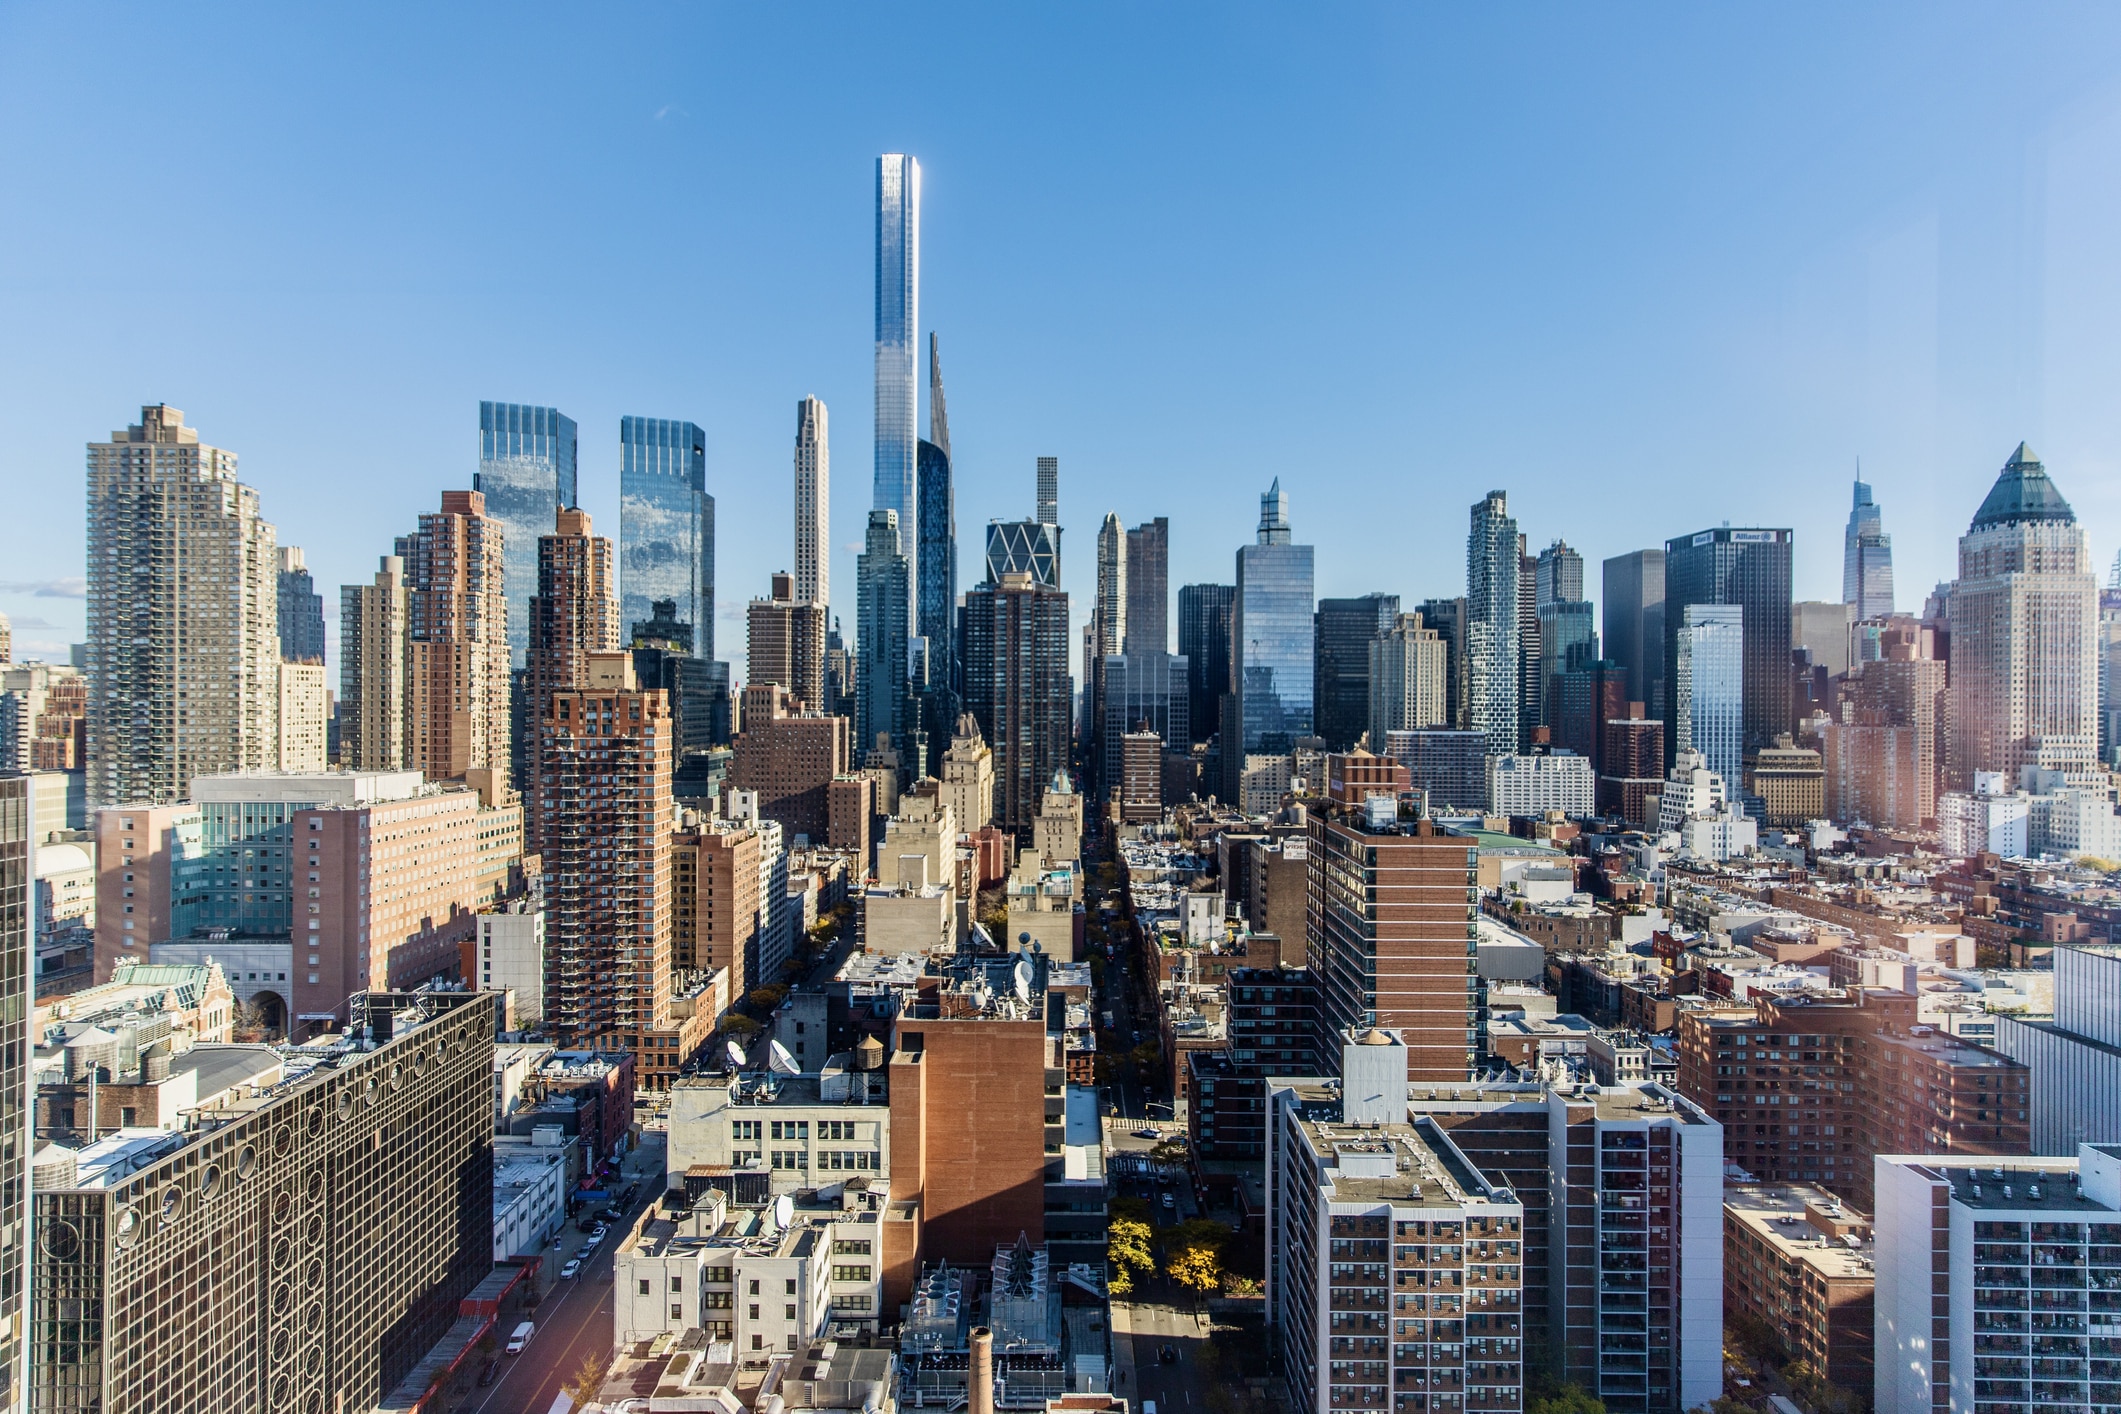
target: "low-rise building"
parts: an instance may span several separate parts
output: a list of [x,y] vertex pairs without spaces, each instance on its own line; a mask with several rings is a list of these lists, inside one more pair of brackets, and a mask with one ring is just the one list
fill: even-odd
[[564,1154],[558,1145],[545,1150],[513,1151],[506,1157],[496,1156],[493,1181],[493,1257],[496,1262],[537,1253],[565,1222],[570,1179]]
[[[832,1058],[817,1077],[751,1071],[682,1079],[672,1087],[666,1153],[666,1186],[696,1194],[728,1175],[751,1174],[763,1192],[781,1194],[828,1188],[852,1179],[890,1176],[892,1111],[883,1068],[859,1068],[866,1054],[859,1051]],[[740,1200],[752,1195],[747,1186],[735,1194]]]

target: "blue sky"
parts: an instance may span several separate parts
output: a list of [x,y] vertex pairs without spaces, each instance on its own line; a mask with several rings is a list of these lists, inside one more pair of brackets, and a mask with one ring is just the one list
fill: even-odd
[[797,399],[821,396],[832,409],[837,606],[851,628],[853,552],[870,494],[871,164],[879,151],[912,151],[924,165],[922,324],[941,333],[960,483],[961,583],[976,578],[981,524],[1029,510],[1034,455],[1060,455],[1069,588],[1086,601],[1098,519],[1172,517],[1172,583],[1227,578],[1268,481],[1282,478],[1299,538],[1318,543],[1320,594],[1460,592],[1468,504],[1501,486],[1535,546],[1563,535],[1592,561],[1722,521],[1795,526],[1799,597],[1838,597],[1840,532],[1859,456],[1894,534],[1903,608],[1953,567],[1954,540],[2015,443],[2028,438],[2079,511],[2102,567],[2121,537],[2121,10],[2062,6],[417,6],[105,6],[13,2],[0,12],[0,598],[22,645],[51,652],[81,633],[83,445],[166,400],[240,461],[285,542],[303,545],[329,601],[474,467],[480,397],[556,404],[582,424],[582,503],[615,535],[619,416],[687,417],[704,425],[720,519],[720,656],[741,659],[741,605],[792,559],[790,456]]

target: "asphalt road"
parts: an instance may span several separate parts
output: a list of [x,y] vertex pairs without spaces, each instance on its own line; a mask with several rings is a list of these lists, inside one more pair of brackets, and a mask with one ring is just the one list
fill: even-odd
[[[1153,1299],[1127,1304],[1134,1360],[1133,1389],[1117,1389],[1113,1392],[1129,1399],[1139,1411],[1144,1401],[1155,1401],[1158,1414],[1198,1414],[1206,1404],[1193,1398],[1202,1378],[1198,1365],[1198,1353],[1206,1345],[1206,1329],[1192,1310]],[[1173,1364],[1160,1361],[1160,1347],[1169,1344],[1178,1358]]]

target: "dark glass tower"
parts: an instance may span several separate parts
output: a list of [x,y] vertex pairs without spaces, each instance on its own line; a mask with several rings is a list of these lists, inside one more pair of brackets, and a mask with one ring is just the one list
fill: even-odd
[[676,618],[690,626],[694,654],[703,659],[713,658],[714,590],[713,500],[704,489],[704,432],[693,423],[629,416],[621,420],[620,510],[620,621],[628,624],[650,620],[658,600],[674,603]]
[[1169,519],[1159,516],[1127,532],[1127,566],[1125,627],[1123,651],[1128,654],[1155,654],[1169,652],[1169,608],[1168,571]]
[[857,757],[875,748],[878,736],[888,736],[902,764],[910,764],[908,668],[910,652],[908,562],[902,551],[896,511],[881,508],[870,511],[865,548],[857,562],[859,685],[857,697]]
[[1650,717],[1661,720],[1665,710],[1663,634],[1666,554],[1662,549],[1639,550],[1603,561],[1603,632],[1605,656],[1626,667],[1628,700],[1643,702]]
[[925,681],[919,685],[922,721],[929,742],[947,743],[956,720],[961,668],[956,629],[957,567],[953,470],[937,339],[930,334],[930,436],[918,443],[917,492],[918,516],[916,591],[918,598],[915,632],[925,643]]
[[[1664,553],[1663,682],[1678,682],[1679,633],[1687,607],[1695,605],[1737,605],[1742,611],[1742,736],[1746,757],[1774,744],[1778,734],[1790,731],[1791,691],[1792,532],[1787,529],[1721,528],[1667,540]],[[1677,730],[1666,730],[1667,765],[1676,750]]]
[[[1399,612],[1399,596],[1374,592],[1358,598],[1326,599],[1318,601],[1315,617],[1314,678],[1315,734],[1324,739],[1327,751],[1348,752],[1367,729],[1369,701],[1369,645],[1379,632],[1390,629]],[[1370,749],[1382,752],[1383,742],[1373,742]]]
[[1066,593],[1020,573],[980,584],[966,594],[963,647],[965,704],[994,753],[996,824],[1021,836],[1030,830],[1045,786],[1068,767],[1073,688],[1069,672],[1068,598]]
[[1234,586],[1219,584],[1183,585],[1178,594],[1178,652],[1187,659],[1192,742],[1207,741],[1218,730],[1219,700],[1230,693],[1230,625]]
[[325,655],[325,633],[322,596],[315,592],[312,576],[306,568],[302,550],[294,546],[280,546],[279,550],[280,566],[278,574],[278,626],[281,658],[289,661],[322,663]]

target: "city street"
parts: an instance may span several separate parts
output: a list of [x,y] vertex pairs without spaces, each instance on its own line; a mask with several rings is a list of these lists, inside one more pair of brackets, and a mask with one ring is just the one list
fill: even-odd
[[[1187,1306],[1174,1306],[1152,1290],[1164,1284],[1156,1281],[1142,1302],[1115,1300],[1111,1308],[1116,1370],[1125,1377],[1113,1392],[1129,1399],[1138,1411],[1144,1401],[1155,1401],[1159,1414],[1179,1414],[1206,1406],[1192,1397],[1199,1382],[1198,1358],[1207,1341],[1207,1325]],[[1172,1363],[1163,1363],[1159,1354],[1167,1344],[1178,1358]]]

